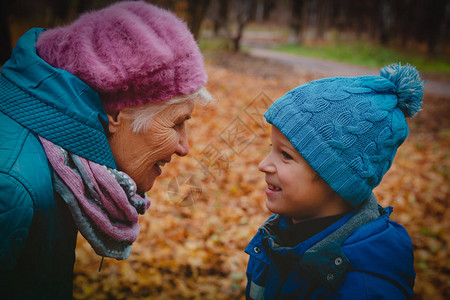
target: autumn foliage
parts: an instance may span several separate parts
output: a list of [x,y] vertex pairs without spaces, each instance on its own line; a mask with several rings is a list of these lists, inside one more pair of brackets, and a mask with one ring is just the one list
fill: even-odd
[[[165,167],[162,175],[148,194],[152,200],[151,208],[140,220],[141,232],[129,258],[124,261],[105,259],[99,273],[101,259],[80,235],[76,253],[74,298],[79,299],[243,299],[246,281],[245,270],[248,257],[243,250],[259,227],[270,214],[265,207],[264,177],[256,167],[269,150],[269,128],[263,121],[262,114],[269,104],[295,86],[317,78],[317,74],[304,72],[300,73],[288,67],[238,54],[221,54],[208,58],[206,67],[209,77],[208,88],[216,99],[216,104],[197,108],[188,124],[191,150],[187,158],[175,158]],[[415,267],[417,274],[414,299],[450,299],[450,225],[450,212],[448,207],[450,166],[450,128],[449,124],[450,98],[440,98],[425,93],[423,111],[410,122],[410,136],[399,149],[393,165],[375,192],[382,206],[394,206],[393,219],[404,225],[412,237],[415,254]]]

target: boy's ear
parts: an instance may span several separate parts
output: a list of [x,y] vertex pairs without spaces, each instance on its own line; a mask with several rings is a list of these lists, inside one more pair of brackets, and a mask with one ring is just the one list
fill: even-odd
[[116,133],[119,129],[123,122],[123,114],[121,110],[117,111],[108,111],[107,114],[109,130],[110,133]]

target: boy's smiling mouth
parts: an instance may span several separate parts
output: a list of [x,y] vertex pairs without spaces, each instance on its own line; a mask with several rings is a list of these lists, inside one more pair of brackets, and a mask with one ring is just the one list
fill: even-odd
[[274,191],[281,191],[282,189],[269,183],[267,183],[268,187],[269,190]]

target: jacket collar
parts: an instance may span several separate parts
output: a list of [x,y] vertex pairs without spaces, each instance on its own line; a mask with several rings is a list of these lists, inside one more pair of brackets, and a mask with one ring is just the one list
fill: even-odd
[[381,208],[378,204],[375,195],[372,193],[370,197],[366,200],[357,212],[341,227],[306,251],[299,263],[299,267],[310,273],[326,287],[331,290],[337,289],[344,282],[345,275],[350,267],[350,263],[346,256],[341,249],[342,243],[358,228],[378,218],[381,214]]
[[[378,204],[375,195],[371,193],[371,196],[354,212],[348,215],[318,234],[314,236],[302,243],[292,248],[280,247],[271,236],[271,227],[275,225],[280,215],[274,215],[261,227],[259,233],[263,236],[262,240],[267,244],[266,254],[276,261],[280,262],[276,257],[287,258],[286,264],[282,262],[277,266],[282,268],[286,267],[290,268],[295,267],[299,267],[318,280],[322,285],[331,290],[335,290],[341,285],[350,266],[350,262],[341,249],[342,243],[358,228],[378,218],[381,214],[381,209]],[[252,255],[251,251],[247,252]]]
[[19,39],[10,59],[2,66],[0,80],[0,110],[8,116],[33,132],[74,153],[87,159],[109,167],[116,168],[114,159],[106,137],[108,123],[106,113],[97,93],[82,81],[72,74],[64,70],[52,67],[39,57],[36,52],[35,46],[38,36],[45,30],[40,28],[33,28]]

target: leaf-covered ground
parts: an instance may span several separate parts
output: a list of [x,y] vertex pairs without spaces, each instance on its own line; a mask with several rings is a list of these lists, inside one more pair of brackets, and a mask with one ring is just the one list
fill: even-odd
[[[245,274],[247,259],[244,249],[258,228],[270,214],[265,207],[264,177],[256,167],[269,150],[269,128],[263,123],[262,114],[270,103],[294,87],[316,78],[314,74],[296,73],[291,68],[241,55],[223,54],[207,58],[206,68],[209,75],[208,88],[216,99],[216,104],[197,108],[188,124],[191,150],[187,158],[174,158],[171,164],[165,166],[163,174],[149,193],[153,203],[150,210],[140,218],[141,232],[129,258],[124,261],[104,260],[101,272],[97,272],[101,260],[83,238],[79,236],[75,268],[74,295],[76,299],[243,299],[246,281]],[[450,299],[450,225],[449,196],[450,98],[438,98],[425,94],[422,114],[409,122],[411,133],[406,142],[401,146],[391,169],[375,192],[383,206],[394,206],[393,218],[405,226],[412,237],[415,254],[416,282],[414,299]]]

